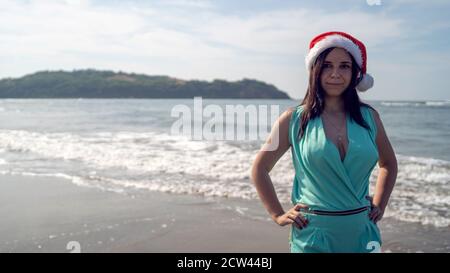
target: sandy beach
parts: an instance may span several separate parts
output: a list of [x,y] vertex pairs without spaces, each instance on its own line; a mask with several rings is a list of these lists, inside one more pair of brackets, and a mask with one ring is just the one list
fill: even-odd
[[231,210],[222,208],[214,202],[200,197],[152,192],[128,195],[77,186],[64,179],[15,176],[0,176],[0,215],[2,219],[0,227],[0,252],[70,252],[66,249],[68,242],[75,241],[80,242],[81,252],[288,252],[288,229],[283,229],[271,224],[245,218]]
[[[0,252],[71,252],[73,243],[79,244],[81,252],[223,252],[289,253],[288,239],[289,227],[279,227],[268,219],[262,206],[257,200],[245,200],[217,198],[205,198],[201,196],[180,195],[157,192],[139,192],[123,194],[74,185],[68,180],[58,178],[0,175]],[[379,223],[384,243],[383,252],[450,252],[450,234],[448,230],[412,223],[401,222],[386,218]],[[258,210],[259,217],[248,217],[247,210]]]

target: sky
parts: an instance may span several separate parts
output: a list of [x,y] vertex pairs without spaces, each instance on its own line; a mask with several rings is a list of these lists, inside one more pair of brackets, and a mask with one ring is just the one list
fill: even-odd
[[100,69],[152,75],[165,75],[186,80],[201,80],[210,81],[217,79],[236,81],[244,78],[260,80],[274,85],[294,99],[302,99],[306,92],[308,75],[304,62],[310,40],[318,34],[328,31],[344,31],[363,41],[368,51],[368,71],[375,79],[374,87],[359,95],[364,100],[450,100],[450,19],[450,0],[391,0],[344,0],[336,1],[314,0],[238,0],[153,0],[0,0],[0,78],[15,78],[44,70]]

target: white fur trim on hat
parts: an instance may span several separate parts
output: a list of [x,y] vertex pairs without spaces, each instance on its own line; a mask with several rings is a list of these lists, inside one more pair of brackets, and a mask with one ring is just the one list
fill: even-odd
[[363,92],[371,88],[374,84],[374,80],[372,76],[370,74],[366,73],[363,77],[359,84],[356,87],[357,90]]
[[358,65],[361,67],[363,62],[362,59],[362,55],[360,50],[358,46],[349,39],[340,35],[334,34],[336,35],[331,35],[326,37],[315,44],[313,48],[311,48],[309,52],[305,58],[305,62],[307,70],[311,69],[311,68],[314,63],[316,59],[322,52],[331,47],[340,47],[346,49],[353,57]]

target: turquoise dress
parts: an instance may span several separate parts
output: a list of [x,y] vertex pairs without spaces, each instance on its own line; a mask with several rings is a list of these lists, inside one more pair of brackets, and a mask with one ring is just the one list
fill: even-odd
[[[362,106],[360,108],[362,116],[371,129],[369,131],[355,122],[346,114],[347,132],[349,143],[345,157],[343,161],[335,144],[326,138],[321,116],[309,121],[302,139],[297,138],[300,127],[301,113],[304,106],[297,106],[292,114],[289,127],[289,139],[295,172],[291,198],[293,205],[300,203],[308,205],[311,210],[339,211],[355,209],[370,205],[370,201],[365,198],[369,195],[369,177],[378,160],[378,151],[375,139],[377,130],[376,125],[369,108]],[[289,240],[291,252],[379,252],[382,243],[379,228],[368,217],[369,209],[356,214],[341,216],[320,215],[302,212],[310,222],[305,228],[300,229],[291,224]]]

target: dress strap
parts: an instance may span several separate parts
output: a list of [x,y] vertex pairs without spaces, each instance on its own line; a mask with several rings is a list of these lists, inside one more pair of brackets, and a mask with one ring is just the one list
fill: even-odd
[[376,145],[377,127],[374,117],[373,117],[371,109],[368,107],[362,107],[362,114],[364,118],[365,122],[366,121],[370,128],[370,133],[369,133],[373,143]]
[[293,142],[294,144],[294,140],[296,140],[299,132],[300,127],[299,120],[300,116],[301,118],[302,109],[303,111],[303,106],[299,105],[295,107],[290,120],[289,125],[289,137],[288,137],[291,147]]

